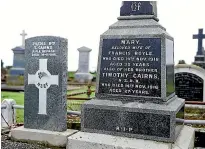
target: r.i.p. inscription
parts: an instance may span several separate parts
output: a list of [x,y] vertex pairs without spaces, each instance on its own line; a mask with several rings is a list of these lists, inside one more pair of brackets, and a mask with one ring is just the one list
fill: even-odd
[[99,89],[98,93],[107,94],[132,95],[130,96],[142,96],[161,97],[161,39],[157,38],[134,38],[132,39],[105,39],[103,40],[101,61],[99,85]]

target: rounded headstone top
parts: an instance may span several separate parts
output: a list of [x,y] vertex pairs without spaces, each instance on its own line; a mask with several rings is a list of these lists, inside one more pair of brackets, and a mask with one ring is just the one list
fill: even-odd
[[12,49],[14,51],[22,51],[26,50],[22,47],[20,46],[18,46]]
[[77,51],[82,52],[89,52],[93,50],[84,46],[77,49],[79,50]]

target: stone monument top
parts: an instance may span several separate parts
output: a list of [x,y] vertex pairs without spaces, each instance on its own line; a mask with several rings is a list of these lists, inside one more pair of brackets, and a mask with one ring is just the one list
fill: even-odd
[[123,0],[122,5],[120,9],[120,16],[134,16],[139,15],[137,16],[142,15],[140,16],[145,15],[155,15],[153,16],[157,17],[157,10],[156,1],[124,1]]
[[22,36],[22,48],[26,49],[25,48],[25,36],[27,36],[27,34],[24,29],[20,35]]
[[93,50],[84,46],[81,47],[77,49],[79,50],[77,51],[82,52],[89,52]]

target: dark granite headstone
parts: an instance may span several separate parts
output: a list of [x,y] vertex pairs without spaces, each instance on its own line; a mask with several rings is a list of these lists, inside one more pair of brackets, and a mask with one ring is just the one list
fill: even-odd
[[176,73],[175,76],[176,94],[178,97],[186,99],[186,101],[203,101],[203,94],[204,88],[203,90],[204,83],[203,79],[198,76],[194,74],[184,72],[182,73]]
[[146,2],[132,1],[126,1],[121,8],[121,16],[119,17],[117,22],[110,26],[108,30],[101,35],[99,52],[97,78],[96,83],[96,98],[84,103],[82,107],[81,124],[81,131],[99,133],[138,138],[170,142],[174,142],[183,126],[183,117],[184,119],[183,109],[185,101],[175,96],[174,73],[174,40],[158,22],[156,14],[156,2],[144,1]]
[[67,39],[51,36],[41,36],[37,37],[33,37],[26,40],[25,56],[26,60],[25,75],[25,83],[24,120],[24,127],[32,129],[39,129],[55,131],[65,131],[67,128],[67,121],[66,123],[67,115],[67,100],[66,96],[67,90]]
[[124,16],[139,15],[155,15],[156,12],[154,12],[155,8],[153,4],[154,3],[156,2],[152,1],[123,1],[122,4],[120,11],[120,16]]

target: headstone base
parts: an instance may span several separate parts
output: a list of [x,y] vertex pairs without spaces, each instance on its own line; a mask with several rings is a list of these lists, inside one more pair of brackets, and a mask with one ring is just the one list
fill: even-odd
[[75,80],[81,83],[86,83],[92,80],[93,76],[89,73],[76,73],[75,76]]
[[175,142],[176,143],[170,143],[160,142],[148,140],[139,139],[122,137],[109,135],[103,134],[91,133],[83,132],[79,132],[73,135],[68,137],[68,141],[66,149],[117,149],[166,149],[193,149],[194,147],[194,143],[195,129],[191,127],[185,126],[184,126],[179,136]]
[[82,107],[81,124],[81,130],[85,132],[98,133],[107,134],[126,137],[134,138],[138,138],[152,140],[168,142],[174,142],[179,134],[183,126],[184,122],[184,107],[185,103],[184,99],[179,98],[175,97],[172,101],[165,104],[146,103],[134,102],[126,102],[110,100],[102,100],[94,99],[84,103]]
[[73,130],[69,129],[67,131],[63,132],[57,132],[44,130],[30,129],[24,128],[23,126],[11,130],[11,139],[15,141],[18,141],[31,143],[35,142],[43,145],[50,146],[61,147],[65,147],[67,142],[67,137],[68,137],[73,134],[77,132],[77,130]]

